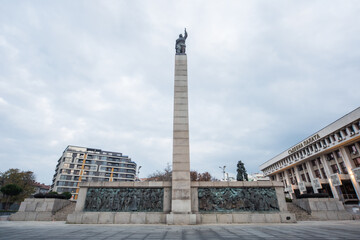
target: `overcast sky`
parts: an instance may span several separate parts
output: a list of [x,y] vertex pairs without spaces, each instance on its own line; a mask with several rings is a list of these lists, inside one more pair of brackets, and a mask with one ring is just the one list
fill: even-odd
[[68,144],[121,152],[143,167],[139,177],[146,177],[154,171],[164,169],[172,160],[172,124],[175,41],[186,26],[189,35],[187,40],[191,169],[202,172],[208,171],[219,179],[223,175],[219,166],[225,166],[231,176],[236,176],[236,162],[242,159],[249,173],[259,172],[259,165],[358,107],[360,102],[360,1],[354,1],[158,1],[28,1],[0,0],[0,171],[15,168],[34,171],[37,180],[50,185],[58,159]]

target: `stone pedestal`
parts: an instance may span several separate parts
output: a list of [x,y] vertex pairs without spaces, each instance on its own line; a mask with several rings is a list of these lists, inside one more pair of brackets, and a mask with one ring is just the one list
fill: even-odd
[[166,223],[170,225],[194,225],[197,223],[196,218],[197,215],[196,214],[192,214],[184,213],[185,214],[179,213],[171,213],[166,215]]
[[171,212],[167,217],[167,224],[187,224],[196,223],[196,217],[189,215],[191,212],[191,197],[190,174],[189,140],[188,104],[187,63],[187,56],[184,54],[175,56],[175,72],[174,95],[173,145],[172,185],[172,191]]

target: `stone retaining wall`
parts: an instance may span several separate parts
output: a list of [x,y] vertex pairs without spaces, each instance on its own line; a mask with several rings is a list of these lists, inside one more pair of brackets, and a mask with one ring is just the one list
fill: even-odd
[[294,199],[293,202],[295,204],[309,213],[311,216],[321,220],[352,220],[353,216],[345,210],[344,205],[339,200],[332,198],[304,198],[302,199]]
[[57,211],[70,204],[70,200],[59,199],[47,198],[27,198],[21,203],[18,213],[12,214],[9,218],[10,221],[51,221],[54,215]]

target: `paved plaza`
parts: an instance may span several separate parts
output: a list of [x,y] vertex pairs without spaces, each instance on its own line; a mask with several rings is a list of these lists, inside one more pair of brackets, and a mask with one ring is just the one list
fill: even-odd
[[0,240],[11,239],[48,239],[52,240],[63,239],[84,239],[88,240],[95,239],[193,239],[202,239],[206,240],[217,239],[305,239],[309,240],[314,239],[359,239],[360,233],[360,221],[325,221],[319,222],[313,221],[303,222],[299,222],[295,224],[273,224],[209,225],[178,226],[158,225],[81,225],[65,224],[65,222],[22,222],[0,221]]

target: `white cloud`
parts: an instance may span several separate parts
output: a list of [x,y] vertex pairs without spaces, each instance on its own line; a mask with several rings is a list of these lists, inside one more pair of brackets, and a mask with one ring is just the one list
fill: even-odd
[[34,170],[39,181],[50,183],[57,159],[67,145],[87,146],[126,153],[142,167],[141,176],[145,177],[153,171],[164,168],[171,159],[173,77],[174,73],[174,42],[185,26],[190,34],[187,42],[189,77],[190,136],[192,169],[209,172],[221,178],[220,166],[226,165],[229,172],[235,174],[237,160],[242,160],[250,172],[259,172],[258,166],[281,151],[357,107],[359,102],[359,65],[360,47],[359,4],[354,1],[314,1],[267,3],[262,1],[245,2],[241,1],[179,1],[174,2],[162,1],[68,1],[43,3],[20,1],[3,4],[0,15],[0,171],[13,167]]

